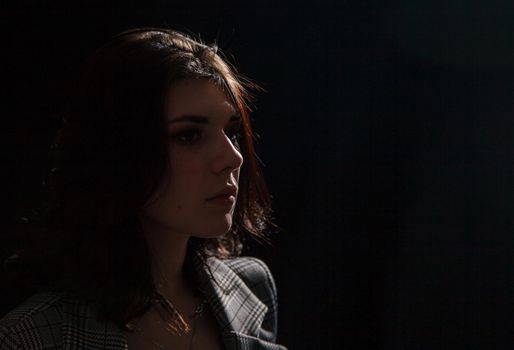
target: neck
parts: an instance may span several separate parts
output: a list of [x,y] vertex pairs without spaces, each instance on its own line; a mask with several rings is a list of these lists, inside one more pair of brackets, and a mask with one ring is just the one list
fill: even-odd
[[152,274],[157,288],[167,297],[179,297],[184,294],[188,294],[192,291],[184,276],[184,263],[186,258],[187,248],[187,244],[189,239],[188,235],[175,233],[144,221],[141,221],[142,226],[148,246],[152,268]]

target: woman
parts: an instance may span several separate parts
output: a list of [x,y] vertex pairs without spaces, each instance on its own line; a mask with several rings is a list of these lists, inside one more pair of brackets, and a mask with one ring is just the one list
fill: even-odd
[[99,49],[88,62],[66,114],[65,123],[54,146],[56,161],[48,179],[45,205],[30,219],[30,238],[12,259],[26,285],[39,292],[0,320],[0,349],[41,349],[45,348],[88,349],[285,349],[275,343],[277,308],[275,284],[266,265],[255,258],[234,258],[241,252],[241,236],[246,233],[262,239],[270,208],[270,200],[255,156],[247,104],[251,85],[241,78],[213,46],[207,46],[181,33],[166,29],[145,28],[124,32]]

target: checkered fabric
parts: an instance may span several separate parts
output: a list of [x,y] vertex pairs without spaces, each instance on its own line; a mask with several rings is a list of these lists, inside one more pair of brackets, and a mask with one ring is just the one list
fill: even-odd
[[[195,259],[195,266],[210,307],[218,323],[225,350],[287,350],[283,346],[275,344],[277,320],[277,301],[275,284],[268,268],[263,262],[255,258],[245,257],[227,260],[220,260],[211,256],[204,265]],[[115,350],[128,349],[123,331],[114,323],[97,319],[96,311],[86,304],[62,293],[46,292],[37,294],[9,313],[0,320],[0,350],[39,350],[48,349],[83,350],[104,349]]]

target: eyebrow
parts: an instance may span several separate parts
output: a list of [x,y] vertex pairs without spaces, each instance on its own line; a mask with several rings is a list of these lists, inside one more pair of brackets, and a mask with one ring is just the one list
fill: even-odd
[[[205,116],[195,115],[183,115],[183,116],[170,120],[166,123],[171,124],[182,122],[190,122],[200,124],[208,124],[209,122],[209,118]],[[240,121],[241,119],[240,115],[238,114],[232,114],[229,119],[229,123],[235,121]]]

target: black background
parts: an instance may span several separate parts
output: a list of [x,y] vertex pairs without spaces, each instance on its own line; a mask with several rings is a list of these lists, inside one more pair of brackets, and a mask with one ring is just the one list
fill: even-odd
[[208,43],[217,40],[220,47],[233,56],[240,70],[268,91],[260,95],[253,116],[260,139],[259,150],[274,199],[276,221],[280,227],[273,249],[250,243],[247,253],[260,256],[272,267],[280,293],[279,341],[293,349],[511,349],[514,329],[514,245],[513,232],[514,186],[514,99],[514,3],[510,1],[379,1],[187,2],[130,0],[123,2],[91,1],[20,1],[0,7],[2,170],[0,179],[3,207],[2,257],[7,254],[16,216],[24,205],[34,199],[44,174],[47,150],[60,123],[59,112],[67,82],[90,52],[120,30],[141,26],[169,26],[200,34]]

